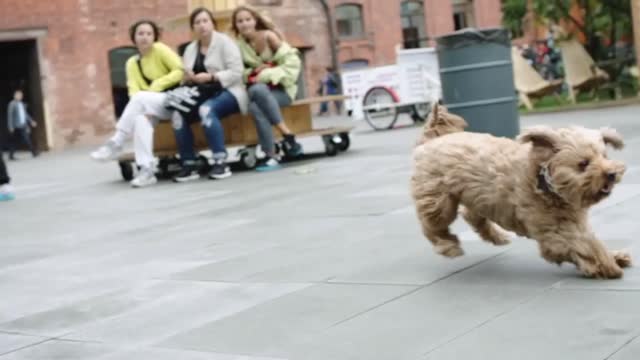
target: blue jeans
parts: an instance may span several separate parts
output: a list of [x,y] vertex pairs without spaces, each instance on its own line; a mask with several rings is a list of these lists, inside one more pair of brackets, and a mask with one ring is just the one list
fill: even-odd
[[[204,102],[199,108],[199,112],[203,129],[214,159],[226,160],[227,154],[224,142],[224,130],[221,123],[221,119],[227,116],[240,111],[236,98],[228,90],[224,90],[216,96]],[[179,150],[180,157],[183,164],[189,164],[194,162],[196,158],[193,135],[190,125],[179,112],[174,112],[172,119],[174,131]]]
[[261,83],[249,86],[248,93],[250,101],[249,106],[249,111],[253,116],[261,146],[263,151],[271,157],[275,152],[275,144],[272,127],[282,122],[283,120],[280,108],[290,105],[292,100],[284,90],[279,88],[271,89],[266,85]]

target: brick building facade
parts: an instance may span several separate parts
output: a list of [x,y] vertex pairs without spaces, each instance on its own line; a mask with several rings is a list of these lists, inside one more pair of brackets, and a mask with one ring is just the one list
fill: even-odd
[[[333,62],[332,52],[336,51],[336,61],[343,70],[364,64],[374,66],[395,63],[395,47],[404,45],[428,45],[424,38],[431,38],[454,30],[460,22],[479,27],[499,26],[500,20],[500,0],[426,0],[422,1],[378,0],[114,0],[0,0],[0,51],[4,63],[0,70],[0,108],[7,105],[16,86],[24,87],[30,111],[39,122],[34,135],[42,149],[61,149],[71,146],[97,144],[113,130],[115,124],[112,101],[111,75],[108,57],[110,50],[131,45],[127,31],[129,25],[140,18],[154,19],[164,27],[163,41],[175,48],[190,39],[190,31],[184,19],[190,9],[199,5],[206,5],[217,10],[219,16],[229,16],[229,10],[239,3],[247,2],[266,12],[283,31],[291,43],[303,50],[304,58],[303,95],[313,95],[326,67]],[[361,14],[359,26],[349,18],[355,8]],[[6,126],[0,126],[0,143],[6,138]],[[325,10],[329,11],[334,20],[330,26]],[[0,122],[4,124],[6,111],[0,111]],[[336,36],[332,43],[331,25]],[[416,8],[420,9],[421,16],[416,16]],[[344,34],[355,29],[357,34]],[[460,11],[469,15],[459,16]]]
[[[174,19],[185,16],[198,1],[178,0],[106,0],[0,0],[0,50],[3,60],[0,75],[0,124],[6,124],[6,106],[11,99],[13,88],[24,87],[29,110],[40,125],[33,132],[42,150],[98,144],[114,129],[114,117],[109,59],[109,50],[131,45],[128,35],[128,26],[140,18],[154,19],[164,28],[162,40],[174,48],[191,38],[187,23],[176,25]],[[305,48],[305,92],[314,92],[319,78],[323,75],[324,69],[331,61],[327,19],[323,14],[322,4],[317,0],[247,0],[270,14],[275,23],[292,36],[292,42]],[[7,139],[6,125],[0,127],[0,145]],[[238,3],[227,0],[228,5]]]
[[343,69],[370,65],[375,66],[395,63],[395,50],[396,46],[407,47],[432,46],[434,38],[465,27],[475,27],[479,28],[496,27],[501,25],[501,0],[387,0],[383,1],[373,0],[329,0],[338,36],[339,62]]
[[[97,1],[85,0],[57,0],[53,1],[31,0],[0,0],[0,47],[4,47],[3,57],[11,58],[11,65],[0,68],[0,103],[4,108],[11,97],[12,88],[18,86],[26,88],[25,94],[31,111],[40,124],[35,131],[39,146],[46,149],[63,148],[68,145],[94,143],[97,137],[112,129],[114,123],[108,57],[109,49],[131,44],[127,30],[129,25],[139,18],[164,19],[186,11],[185,1],[179,0]],[[170,44],[176,44],[187,35],[186,31],[165,33],[164,40]],[[31,66],[25,69],[20,66],[27,58]]]

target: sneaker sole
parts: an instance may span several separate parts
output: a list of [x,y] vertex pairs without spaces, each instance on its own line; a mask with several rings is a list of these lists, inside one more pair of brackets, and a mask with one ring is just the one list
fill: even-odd
[[200,177],[201,176],[197,174],[193,174],[188,177],[180,178],[173,178],[173,181],[179,183],[187,182],[199,179]]
[[274,171],[282,169],[282,166],[280,165],[277,165],[275,166],[256,167],[256,169],[254,169],[258,172],[267,172]]
[[106,157],[106,158],[94,156],[95,155],[90,155],[91,159],[98,162],[107,162],[116,161],[120,158],[120,154],[117,156],[113,157]]
[[232,173],[230,172],[228,172],[223,174],[217,175],[209,175],[210,180],[211,179],[218,180],[227,178],[231,177]]
[[157,178],[153,178],[155,179],[150,181],[142,184],[137,184],[131,183],[131,186],[134,188],[140,188],[157,184]]

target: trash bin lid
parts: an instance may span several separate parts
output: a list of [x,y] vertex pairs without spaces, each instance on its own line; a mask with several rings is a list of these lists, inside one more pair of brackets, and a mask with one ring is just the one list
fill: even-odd
[[469,28],[465,28],[449,34],[441,36],[436,39],[438,47],[438,49],[455,49],[474,45],[484,43],[494,43],[507,46],[511,45],[509,32],[503,28],[487,28],[483,29]]

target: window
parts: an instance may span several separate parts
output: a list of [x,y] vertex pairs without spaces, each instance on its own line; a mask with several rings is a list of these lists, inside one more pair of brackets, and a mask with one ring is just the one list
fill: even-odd
[[469,27],[473,27],[474,25],[473,5],[471,0],[453,0],[453,11],[454,29],[458,30]]
[[362,9],[360,5],[348,4],[343,5],[336,6],[336,18],[338,37],[355,37],[362,36],[364,33],[362,15]]
[[354,60],[350,60],[341,64],[341,69],[343,71],[355,70],[365,68],[369,66],[369,64],[368,60],[364,59],[356,59]]
[[425,24],[423,4],[422,1],[411,0],[401,2],[401,15],[402,29],[404,44],[404,48],[417,48],[422,46],[426,46],[427,37],[425,31]]

